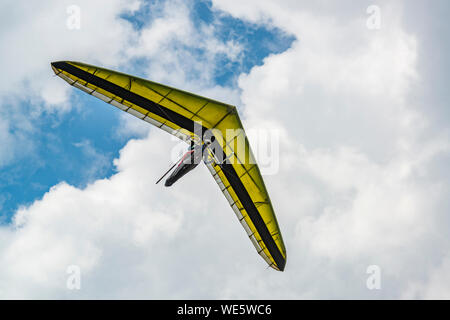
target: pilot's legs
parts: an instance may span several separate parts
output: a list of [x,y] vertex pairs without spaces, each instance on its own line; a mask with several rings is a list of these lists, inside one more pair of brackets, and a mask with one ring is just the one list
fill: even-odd
[[184,163],[177,167],[174,171],[165,182],[165,186],[168,187],[172,185],[187,173],[195,168],[198,164],[199,163]]

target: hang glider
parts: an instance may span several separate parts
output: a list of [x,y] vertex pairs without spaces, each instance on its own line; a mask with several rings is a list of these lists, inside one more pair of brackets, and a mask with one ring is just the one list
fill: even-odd
[[280,231],[270,199],[238,115],[236,107],[157,83],[114,71],[78,62],[61,61],[50,63],[54,73],[71,85],[180,138],[189,143],[194,142],[201,145],[206,141],[214,141],[214,147],[208,147],[208,158],[204,162],[242,225],[258,253],[272,268],[283,272],[286,261],[286,251]]

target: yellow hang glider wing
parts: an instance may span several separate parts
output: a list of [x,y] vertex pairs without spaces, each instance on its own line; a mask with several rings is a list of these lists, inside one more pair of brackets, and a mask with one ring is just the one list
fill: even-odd
[[272,268],[283,271],[286,263],[286,251],[280,231],[270,199],[235,107],[190,93],[136,77],[78,62],[61,61],[50,63],[54,73],[71,85],[141,119],[154,125],[186,141],[194,140],[202,141],[209,131],[215,146],[209,150],[209,161],[205,161],[206,165],[228,201],[258,253]]

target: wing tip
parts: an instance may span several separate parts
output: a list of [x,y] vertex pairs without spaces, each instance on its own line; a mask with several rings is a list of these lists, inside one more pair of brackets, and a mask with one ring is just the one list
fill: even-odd
[[285,257],[283,260],[279,261],[277,262],[279,263],[273,262],[268,266],[276,270],[282,272],[285,270],[286,261]]
[[286,259],[283,259],[277,266],[279,271],[283,272],[285,268],[286,263]]

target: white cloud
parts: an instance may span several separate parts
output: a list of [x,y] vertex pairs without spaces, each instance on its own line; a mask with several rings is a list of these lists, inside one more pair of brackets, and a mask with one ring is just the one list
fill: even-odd
[[450,280],[449,276],[448,271],[450,267],[450,260],[448,256],[446,256],[439,265],[430,267],[430,271],[428,274],[428,278],[422,283],[411,283],[405,292],[403,297],[406,299],[422,298],[429,299],[450,299],[450,290],[449,286]]
[[[300,250],[306,250],[308,262],[329,261],[320,268],[336,286],[336,290],[318,291],[315,297],[373,297],[363,285],[365,267],[373,263],[379,264],[390,283],[380,295],[384,297],[400,297],[410,282],[425,280],[431,269],[423,260],[440,261],[441,250],[431,249],[439,243],[433,235],[443,236],[449,232],[440,222],[449,185],[448,180],[430,175],[436,160],[449,153],[448,130],[435,131],[426,115],[419,111],[423,107],[414,102],[413,88],[421,80],[417,70],[418,42],[415,35],[403,31],[401,5],[381,4],[382,30],[374,32],[365,28],[365,9],[343,19],[333,19],[325,10],[317,10],[301,2],[276,3],[272,2],[239,4],[233,1],[213,1],[217,7],[229,11],[236,16],[256,22],[268,21],[296,35],[298,41],[287,52],[267,58],[263,66],[256,67],[247,75],[240,76],[240,85],[248,125],[267,126],[267,120],[286,131],[285,145],[281,154],[282,162],[280,175],[267,178],[274,202],[279,204],[278,212],[283,212],[290,245],[291,266],[300,270],[306,266],[292,255],[306,256]],[[293,278],[295,283],[306,290],[317,290],[314,285],[308,286],[302,276]],[[359,288],[348,289],[350,278],[360,284]],[[430,297],[423,292],[416,297]],[[306,267],[305,274],[310,275],[311,270]],[[441,287],[449,287],[448,280]]]
[[[214,85],[212,79],[218,54],[227,54],[230,58],[237,59],[241,48],[235,43],[221,41],[215,38],[212,27],[196,26],[190,21],[190,6],[182,1],[171,1],[161,4],[153,4],[151,9],[158,16],[141,30],[134,29],[131,23],[125,19],[121,18],[121,14],[127,13],[131,14],[145,5],[139,1],[110,0],[104,1],[42,1],[38,3],[3,1],[0,5],[0,11],[8,13],[8,19],[1,21],[5,26],[0,34],[0,42],[8,44],[8,50],[3,50],[0,56],[0,65],[3,75],[0,80],[0,111],[3,117],[2,132],[5,142],[0,151],[0,165],[11,162],[16,156],[29,150],[13,152],[9,145],[25,145],[21,137],[27,135],[30,131],[22,130],[21,124],[37,123],[43,111],[63,114],[74,107],[69,98],[72,89],[54,75],[50,67],[50,62],[61,60],[74,60],[125,71],[134,59],[145,58],[149,65],[148,70],[139,70],[140,74],[155,80],[160,81],[234,103],[239,99],[237,92],[231,88]],[[147,132],[139,122],[125,115],[117,133],[128,136],[136,134],[144,137]],[[69,29],[67,24],[73,12],[66,10],[72,6],[78,6],[80,14],[80,29]],[[192,50],[205,49],[207,53],[200,57],[194,57]],[[5,130],[14,126],[19,128],[14,132]]]

